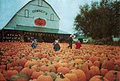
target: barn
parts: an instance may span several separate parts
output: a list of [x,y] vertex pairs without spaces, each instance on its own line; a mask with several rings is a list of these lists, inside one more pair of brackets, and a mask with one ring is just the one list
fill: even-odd
[[32,0],[30,1],[19,10],[18,11],[5,26],[4,26],[2,30],[0,30],[0,41],[3,42],[7,41],[8,42],[22,42],[22,41],[26,42],[30,42],[31,39],[34,38],[38,40],[38,42],[53,42],[56,38],[60,39],[61,42],[63,42],[67,41],[67,37],[68,38],[70,34],[66,32],[59,29],[59,23],[60,19],[59,17],[50,4],[44,0]]

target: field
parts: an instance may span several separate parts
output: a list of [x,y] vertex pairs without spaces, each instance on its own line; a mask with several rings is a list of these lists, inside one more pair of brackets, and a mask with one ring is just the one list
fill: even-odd
[[96,45],[94,45],[82,44],[82,47],[79,49],[75,49],[75,45],[73,43],[73,49],[69,49],[67,48],[68,44],[66,43],[60,43],[61,49],[61,50],[56,52],[53,50],[53,46],[52,43],[38,43],[38,47],[36,49],[32,49],[31,47],[31,43],[4,42],[1,42],[0,45],[0,52],[1,50],[0,57],[0,81],[120,81],[120,47],[116,46]]

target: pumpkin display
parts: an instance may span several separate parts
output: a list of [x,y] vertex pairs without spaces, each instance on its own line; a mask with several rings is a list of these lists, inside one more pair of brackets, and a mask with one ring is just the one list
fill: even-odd
[[75,45],[73,43],[73,47],[72,50],[71,50],[67,48],[66,49],[67,43],[60,43],[61,49],[60,51],[55,52],[52,47],[54,46],[50,43],[39,43],[38,41],[38,45],[36,49],[33,49],[30,47],[31,43],[19,42],[0,42],[0,51],[4,52],[2,53],[4,54],[0,55],[0,81],[103,81],[101,80],[108,81],[119,81],[120,79],[120,51],[119,53],[120,47],[116,46],[95,45],[89,44],[91,45],[86,44],[82,44],[82,48],[78,49],[75,49]]

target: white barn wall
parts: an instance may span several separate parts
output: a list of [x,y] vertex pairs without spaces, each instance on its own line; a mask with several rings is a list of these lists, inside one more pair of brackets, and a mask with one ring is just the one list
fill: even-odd
[[[31,1],[20,10],[16,14],[12,19],[7,26],[10,27],[17,27],[17,25],[26,26],[30,26],[31,27],[35,26],[36,27],[41,27],[34,24],[34,20],[37,18],[41,18],[46,20],[46,24],[45,27],[48,28],[59,29],[59,20],[60,20],[56,13],[55,12],[51,7],[52,6],[48,5],[44,0],[41,7],[41,0],[35,0]],[[27,17],[25,17],[25,10],[28,10],[29,12],[29,16]],[[50,17],[52,13],[54,16],[54,20],[51,20]],[[38,2],[40,4],[38,7]],[[37,13],[36,10],[39,10]]]

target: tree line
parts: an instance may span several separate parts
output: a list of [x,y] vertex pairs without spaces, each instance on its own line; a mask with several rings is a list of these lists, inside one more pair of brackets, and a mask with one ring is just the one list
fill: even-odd
[[120,1],[114,0],[102,0],[99,2],[92,2],[91,5],[86,4],[84,5],[79,7],[80,9],[80,10],[76,17],[75,18],[74,24],[75,28],[75,30],[80,31],[78,30],[82,30],[86,36],[90,36],[91,37],[95,40],[103,39],[108,38],[109,38],[110,41],[113,36],[116,37],[120,36]]

